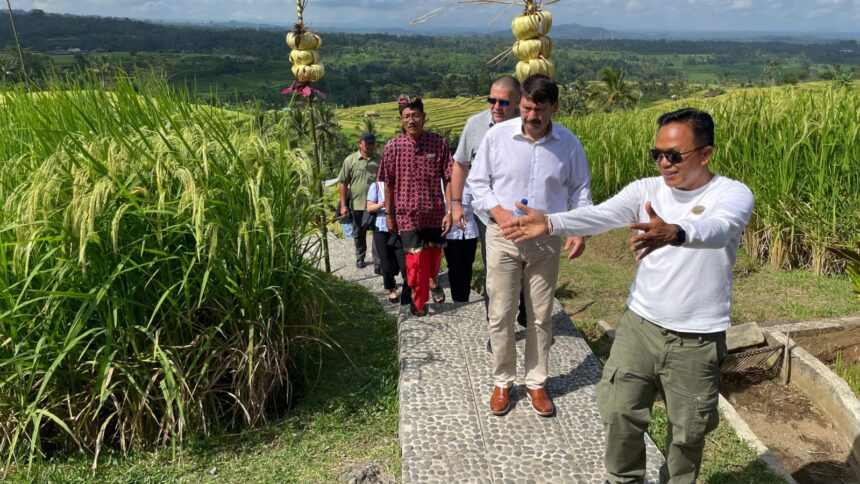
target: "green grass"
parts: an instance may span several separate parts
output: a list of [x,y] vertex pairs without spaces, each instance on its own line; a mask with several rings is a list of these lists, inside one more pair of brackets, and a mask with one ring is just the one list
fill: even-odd
[[[750,262],[741,254],[735,268],[732,315],[733,323],[755,322],[764,323],[835,317],[860,313],[860,303],[855,298],[851,282],[845,276],[819,276],[806,271],[773,270]],[[593,325],[602,319],[614,327],[623,312],[636,267],[632,256],[627,250],[627,239],[633,234],[626,229],[619,229],[605,234],[588,238],[585,255],[573,261],[562,260],[557,295],[577,324]]]
[[[272,420],[264,427],[235,434],[220,431],[208,438],[195,436],[174,455],[167,449],[151,453],[135,452],[125,457],[117,453],[104,454],[95,473],[90,470],[91,459],[75,455],[65,460],[46,462],[36,468],[37,480],[47,482],[193,482],[216,480],[222,482],[334,482],[352,468],[373,461],[379,462],[389,478],[400,477],[400,452],[397,437],[397,367],[395,322],[386,316],[376,299],[360,286],[327,277],[326,287],[333,300],[324,310],[325,327],[332,339],[341,343],[341,347],[320,348],[318,352],[305,353],[299,365],[303,366],[305,378],[297,384],[297,403],[286,416]],[[211,477],[208,471],[217,467],[218,477]],[[11,480],[30,480],[20,475]]]
[[860,396],[860,362],[850,362],[846,363],[843,361],[841,352],[837,352],[835,356],[834,367],[834,372],[842,378],[856,395]]
[[[745,483],[763,484],[768,483],[780,483],[785,482],[770,472],[766,465],[758,461],[756,453],[751,447],[739,438],[728,424],[721,420],[720,426],[707,436],[702,465],[698,481],[712,484]],[[665,456],[666,448],[666,434],[668,422],[663,402],[657,401],[652,412],[652,421],[648,432],[658,447]]]

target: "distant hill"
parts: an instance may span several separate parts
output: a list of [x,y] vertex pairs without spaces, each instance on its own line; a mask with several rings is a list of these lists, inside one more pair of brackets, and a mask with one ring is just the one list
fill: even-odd
[[[575,23],[555,25],[553,25],[550,35],[553,39],[577,39],[606,40],[616,38],[630,38],[631,34],[616,32],[602,28],[585,26]],[[498,35],[511,36],[511,30],[495,31],[493,35]]]

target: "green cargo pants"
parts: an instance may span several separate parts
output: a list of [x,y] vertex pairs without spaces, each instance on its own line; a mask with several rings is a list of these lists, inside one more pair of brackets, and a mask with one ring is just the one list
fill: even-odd
[[706,434],[718,426],[719,367],[727,354],[725,332],[694,334],[668,331],[641,317],[628,309],[622,317],[616,330],[616,336],[597,388],[598,408],[606,430],[605,466],[609,483],[643,482],[645,476],[646,458],[644,435],[650,423],[652,406],[659,391],[666,404],[668,426],[666,463],[660,470],[660,482],[694,483],[699,472]]

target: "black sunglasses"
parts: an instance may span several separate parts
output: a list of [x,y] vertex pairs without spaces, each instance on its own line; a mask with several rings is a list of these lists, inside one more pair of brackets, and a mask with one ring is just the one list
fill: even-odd
[[655,163],[659,163],[661,157],[665,157],[670,164],[677,164],[682,162],[685,155],[704,148],[709,145],[705,145],[683,152],[679,152],[675,150],[670,150],[664,151],[653,148],[649,150],[650,155]]
[[499,104],[503,107],[505,107],[505,108],[510,106],[510,102],[509,100],[497,99],[491,97],[487,97],[487,102],[490,104],[494,105],[498,103]]

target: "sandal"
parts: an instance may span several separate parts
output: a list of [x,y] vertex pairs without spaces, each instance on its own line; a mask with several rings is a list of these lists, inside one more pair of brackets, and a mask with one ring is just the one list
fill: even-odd
[[393,304],[395,304],[399,302],[400,301],[400,297],[398,295],[396,291],[390,291],[388,297],[388,301]]
[[431,287],[430,291],[433,296],[433,301],[438,304],[444,303],[446,299],[444,291],[441,286],[437,285],[435,288]]

